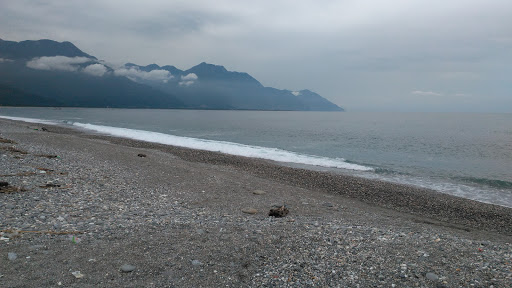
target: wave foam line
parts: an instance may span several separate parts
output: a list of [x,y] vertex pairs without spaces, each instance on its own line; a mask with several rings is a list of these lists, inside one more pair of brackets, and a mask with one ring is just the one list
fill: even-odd
[[20,117],[6,116],[0,115],[0,118],[2,118],[10,120],[21,121],[30,123],[49,124],[57,124],[55,121],[39,119],[31,118]]
[[187,137],[166,134],[155,132],[140,130],[99,125],[79,123],[75,122],[73,125],[86,129],[114,136],[162,144],[189,148],[223,153],[228,154],[256,158],[271,160],[281,162],[302,164],[361,171],[372,171],[372,168],[356,164],[348,163],[341,159],[337,158],[335,159],[310,155],[305,155],[279,149],[247,145],[223,141],[217,141]]

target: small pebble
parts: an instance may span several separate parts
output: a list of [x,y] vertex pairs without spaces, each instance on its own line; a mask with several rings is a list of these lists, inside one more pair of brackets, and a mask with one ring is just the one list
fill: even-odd
[[437,275],[433,273],[430,272],[426,274],[426,278],[432,281],[437,281],[439,279]]
[[72,275],[77,279],[83,278],[84,277],[84,273],[83,275],[80,271],[75,271],[71,273],[73,274]]
[[198,260],[192,260],[191,262],[193,266],[198,266],[203,265],[201,264],[203,263]]
[[121,271],[127,273],[134,271],[136,267],[132,265],[128,264],[125,264],[120,267],[120,269]]
[[13,252],[9,252],[8,255],[8,260],[12,261],[16,259],[17,259],[17,254]]
[[241,212],[248,214],[255,214],[259,212],[256,209],[252,208],[245,208],[241,210],[243,211]]

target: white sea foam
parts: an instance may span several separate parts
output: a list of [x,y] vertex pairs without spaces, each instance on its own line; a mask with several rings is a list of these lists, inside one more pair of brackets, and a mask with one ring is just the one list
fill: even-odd
[[81,123],[73,123],[75,126],[114,136],[121,137],[150,142],[209,151],[221,152],[228,154],[242,156],[272,160],[280,162],[293,163],[345,169],[363,171],[370,171],[374,169],[360,165],[348,163],[343,159],[336,158],[336,159],[296,153],[275,148],[271,148],[247,145],[230,142],[209,140],[171,135],[155,132],[140,130]]
[[453,183],[446,181],[441,182],[426,178],[401,175],[388,176],[372,173],[367,173],[353,172],[358,176],[370,179],[375,179],[402,184],[410,185],[434,190],[443,193],[459,197],[496,205],[512,208],[512,193],[507,189],[487,188],[489,187],[484,188],[467,185],[459,183]]
[[86,129],[114,136],[121,137],[150,142],[209,151],[221,152],[228,154],[242,156],[272,160],[280,162],[293,163],[336,168],[361,171],[372,171],[372,168],[360,165],[348,163],[343,159],[337,158],[330,158],[300,154],[275,148],[271,148],[247,145],[223,141],[217,141],[202,139],[178,136],[148,131],[82,123],[66,121],[61,122],[48,120],[21,117],[3,116],[0,115],[0,118],[43,124],[57,124],[62,123],[69,124]]
[[6,116],[0,115],[0,118],[8,119],[11,120],[27,122],[31,123],[48,124],[57,124],[57,122],[48,120],[38,119],[32,118],[18,117]]

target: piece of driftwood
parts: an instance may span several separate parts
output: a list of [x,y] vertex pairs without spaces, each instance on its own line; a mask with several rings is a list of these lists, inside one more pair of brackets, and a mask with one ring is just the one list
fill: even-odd
[[268,215],[274,217],[278,218],[285,217],[289,212],[288,208],[285,207],[285,205],[281,206],[279,206],[277,207],[271,208]]

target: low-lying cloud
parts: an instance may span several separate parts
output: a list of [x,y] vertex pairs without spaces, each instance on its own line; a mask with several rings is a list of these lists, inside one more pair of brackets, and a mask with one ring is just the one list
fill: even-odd
[[11,62],[14,60],[4,58],[0,58],[0,63],[5,62]]
[[195,83],[195,82],[198,78],[198,76],[194,73],[190,73],[184,76],[181,76],[181,80],[179,83],[179,85],[184,86],[189,86]]
[[128,68],[124,67],[115,70],[114,73],[117,76],[123,76],[128,78],[133,81],[137,82],[141,80],[157,81],[161,81],[166,84],[169,80],[175,78],[169,71],[163,70],[154,70],[147,72],[143,71],[136,67],[132,67]]
[[426,96],[442,96],[443,94],[431,91],[424,91],[416,90],[411,92],[413,95]]
[[456,97],[467,97],[471,96],[470,94],[462,93],[442,93],[430,91],[425,91],[415,90],[417,91],[412,91],[411,94],[421,96],[433,96],[435,97],[442,96],[451,98]]
[[190,73],[184,76],[181,76],[181,79],[185,81],[194,81],[198,79],[198,76],[194,73]]
[[35,58],[27,62],[26,66],[33,69],[42,70],[51,70],[68,71],[72,72],[73,71],[77,71],[80,69],[79,65],[88,62],[95,60],[85,57],[75,57],[57,56],[49,57],[45,56],[41,57]]
[[101,77],[102,76],[107,72],[107,68],[103,65],[98,63],[87,66],[81,71],[89,75]]
[[[26,63],[26,66],[33,69],[52,71],[58,71],[81,72],[90,75],[100,77],[110,73],[108,68],[104,65],[99,63],[94,63],[83,68],[80,65],[89,62],[97,62],[96,60],[85,57],[75,57],[57,56],[49,57],[46,56],[34,58]],[[113,74],[117,76],[126,77],[135,82],[146,81],[159,81],[166,83],[175,77],[168,71],[164,70],[159,70],[145,71],[141,70],[137,67],[123,67],[114,70]],[[181,77],[186,83],[191,82],[190,84],[184,84],[188,86],[194,82],[198,77],[192,73]],[[0,62],[10,61],[7,59],[0,58]]]

